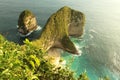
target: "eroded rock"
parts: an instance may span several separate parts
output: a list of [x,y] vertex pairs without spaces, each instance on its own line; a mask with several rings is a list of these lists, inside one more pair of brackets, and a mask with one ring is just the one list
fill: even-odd
[[70,36],[72,36],[77,37],[82,36],[82,35],[84,31],[85,17],[85,15],[81,12],[71,9],[71,18],[68,31]]
[[42,51],[46,52],[50,50],[48,49],[56,48],[60,48],[64,50],[73,54],[79,54],[75,46],[71,40],[70,40],[69,36],[77,36],[77,37],[82,35],[83,33],[83,28],[85,20],[85,18],[84,14],[78,11],[72,9],[66,6],[60,9],[55,13],[51,15],[46,24],[38,40],[34,41],[33,42],[34,45],[39,48],[43,50]]
[[24,10],[20,15],[18,21],[18,30],[21,35],[26,35],[27,36],[32,32],[36,30],[38,26],[37,25],[37,21],[35,16],[32,12],[28,10]]

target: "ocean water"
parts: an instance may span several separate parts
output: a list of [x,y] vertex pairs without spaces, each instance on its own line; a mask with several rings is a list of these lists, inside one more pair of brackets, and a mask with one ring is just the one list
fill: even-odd
[[[74,9],[78,10],[82,12],[86,15],[86,21],[84,34],[82,38],[74,39],[76,38],[71,38],[71,39],[75,44],[78,48],[81,53],[81,56],[73,56],[69,54],[66,52],[64,52],[63,56],[66,60],[67,58],[71,64],[71,69],[75,71],[76,71],[77,75],[78,75],[82,72],[87,71],[87,73],[90,78],[90,80],[98,80],[99,77],[108,76],[113,80],[120,80],[120,24],[119,26],[120,18],[120,1],[118,0],[70,0],[51,0],[53,1],[47,0],[0,0],[0,33],[4,35],[9,41],[14,41],[12,42],[20,43],[21,39],[18,34],[17,31],[16,27],[18,18],[20,13],[21,12],[26,9],[28,9],[32,11],[36,16],[38,21],[38,24],[43,27],[45,24],[49,16],[60,8],[66,5],[69,6]],[[36,37],[36,33],[32,33],[31,38]]]

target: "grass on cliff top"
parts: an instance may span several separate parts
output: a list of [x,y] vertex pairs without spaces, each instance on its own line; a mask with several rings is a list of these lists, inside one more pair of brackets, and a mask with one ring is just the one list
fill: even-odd
[[[69,69],[68,67],[62,68],[61,67],[55,68],[54,67],[51,63],[43,58],[43,55],[44,57],[45,53],[41,52],[41,50],[34,47],[30,41],[26,39],[24,42],[26,44],[23,46],[21,46],[12,42],[7,41],[4,37],[0,35],[0,80],[85,80],[89,80],[89,79],[86,73],[82,73],[79,77],[80,78],[76,79],[74,76],[74,72]],[[108,79],[99,79],[102,80],[110,80]]]

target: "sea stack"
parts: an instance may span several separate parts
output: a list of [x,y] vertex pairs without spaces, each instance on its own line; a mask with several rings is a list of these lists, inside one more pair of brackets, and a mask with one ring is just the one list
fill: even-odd
[[35,16],[32,12],[28,10],[24,10],[20,15],[18,21],[18,31],[20,34],[20,35],[24,37],[24,36],[28,36],[29,35],[34,31],[37,29],[38,25],[37,26],[37,21]]
[[33,44],[37,47],[41,49],[42,51],[46,52],[52,49],[53,48],[59,48],[64,50],[65,51],[69,52],[73,54],[77,54],[77,55],[79,54],[75,46],[71,40],[70,40],[69,36],[73,36],[78,37],[82,35],[83,33],[84,26],[85,20],[85,15],[81,12],[77,11],[66,6],[64,6],[55,13],[52,14],[46,23],[46,25],[44,27],[38,40],[33,41]]

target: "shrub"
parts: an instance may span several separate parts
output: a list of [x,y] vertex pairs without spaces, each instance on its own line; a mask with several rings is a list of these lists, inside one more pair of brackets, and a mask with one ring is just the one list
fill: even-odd
[[21,46],[12,42],[10,42],[6,40],[1,36],[0,37],[0,79],[3,80],[18,80],[20,79],[25,80],[23,79],[28,80],[34,80],[32,79],[39,80],[75,80],[74,75],[73,77],[74,72],[70,71],[67,67],[63,68],[59,67],[58,68],[54,68],[54,66],[50,64],[50,62],[44,59],[43,56],[47,54],[44,53],[40,51],[42,50],[35,48],[37,47],[32,46],[32,43],[27,40],[27,39],[24,41],[25,45],[23,46]]

